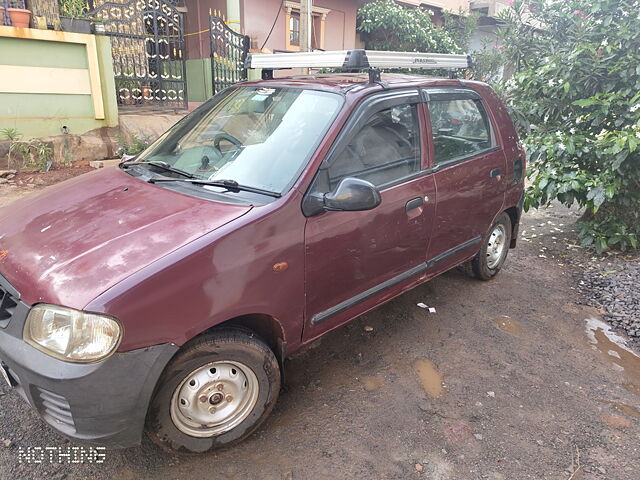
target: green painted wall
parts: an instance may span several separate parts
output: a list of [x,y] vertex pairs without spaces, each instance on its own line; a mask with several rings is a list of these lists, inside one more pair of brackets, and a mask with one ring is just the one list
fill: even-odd
[[78,44],[16,38],[0,37],[0,64],[8,65],[50,67],[73,68],[88,68],[88,63],[84,44]]
[[186,60],[186,69],[188,96],[189,102],[204,102],[213,96],[211,62],[211,58],[205,58],[201,59],[194,59]]
[[90,95],[33,94],[7,93],[0,92],[0,129],[8,127],[15,128],[21,132],[25,137],[42,137],[62,134],[62,127],[66,126],[70,133],[81,134],[93,129],[105,126],[104,121],[95,119],[93,115],[93,104]]
[[[0,128],[15,128],[27,138],[61,135],[63,126],[66,126],[70,134],[82,134],[94,129],[107,126],[118,126],[118,116],[111,50],[109,38],[104,36],[96,36],[97,50],[105,118],[101,120],[95,119],[94,108],[91,95],[53,94],[32,93],[34,94],[0,92]],[[66,68],[87,68],[88,64],[86,48],[83,44],[16,38],[0,37],[0,65],[11,65]]]

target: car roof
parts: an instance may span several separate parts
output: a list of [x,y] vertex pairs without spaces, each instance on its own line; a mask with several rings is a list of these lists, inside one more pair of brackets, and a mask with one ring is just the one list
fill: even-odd
[[[379,83],[370,83],[368,73],[331,73],[323,74],[298,75],[243,83],[244,85],[285,86],[343,92],[355,91],[362,92],[373,88],[380,89]],[[449,85],[447,86],[459,86],[480,83],[439,77],[398,73],[381,73],[381,83],[390,88]]]

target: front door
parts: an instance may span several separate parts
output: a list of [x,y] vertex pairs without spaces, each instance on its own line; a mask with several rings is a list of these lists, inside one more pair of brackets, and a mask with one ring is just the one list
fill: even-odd
[[470,89],[453,87],[428,88],[428,116],[430,120],[433,142],[431,147],[438,198],[437,211],[433,233],[427,257],[431,275],[445,271],[460,263],[478,250],[483,237],[503,205],[505,190],[506,157],[496,137],[491,120],[478,94]]
[[434,212],[432,203],[435,199],[435,186],[433,174],[423,172],[421,124],[418,93],[413,91],[399,93],[393,92],[369,99],[355,111],[344,131],[351,132],[337,142],[336,147],[320,170],[310,191],[324,193],[332,191],[340,180],[346,177],[356,177],[373,183],[381,191],[382,203],[374,210],[355,212],[327,212],[307,219],[305,234],[306,307],[304,340],[312,339],[373,307],[385,295],[392,297],[398,290],[419,280],[425,269],[424,261]]

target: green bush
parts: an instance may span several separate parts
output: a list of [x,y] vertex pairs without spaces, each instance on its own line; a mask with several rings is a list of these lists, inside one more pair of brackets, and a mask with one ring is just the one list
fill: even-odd
[[85,0],[58,0],[58,4],[60,15],[63,16],[73,18],[86,18],[88,9],[87,4]]
[[571,0],[560,2],[550,2],[542,0],[516,0],[504,19],[506,23],[503,40],[508,55],[516,66],[516,73],[506,86],[506,94],[527,150],[531,185],[526,195],[525,208],[545,206],[555,199],[569,206],[576,203],[585,209],[580,234],[583,245],[594,245],[599,252],[611,248],[637,248],[640,228],[640,3],[636,0]]
[[[416,51],[440,53],[462,53],[466,46],[465,41],[462,37],[460,44],[456,43],[449,30],[441,28],[436,28],[432,21],[430,11],[419,8],[406,8],[391,0],[380,0],[367,4],[358,10],[358,19],[357,28],[368,49],[392,51]],[[466,33],[465,24],[457,25],[456,31]]]
[[[0,139],[7,140],[10,142],[9,148],[7,156],[8,160],[8,166],[16,168],[19,172],[23,167],[36,167],[44,171],[53,157],[53,150],[50,145],[36,139],[23,139],[23,135],[15,128],[6,128],[0,130]],[[19,158],[14,155],[11,154],[17,154]]]
[[142,152],[150,145],[151,141],[149,136],[139,136],[134,133],[130,133],[130,140],[128,140],[122,135],[117,135],[117,142],[119,147],[117,153],[116,151],[117,156],[129,155],[130,156],[136,155]]

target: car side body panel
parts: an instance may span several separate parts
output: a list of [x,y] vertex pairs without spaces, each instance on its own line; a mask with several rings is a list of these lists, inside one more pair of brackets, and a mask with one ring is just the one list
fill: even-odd
[[[305,293],[304,288],[304,219],[299,210],[301,195],[297,193],[263,207],[257,207],[236,222],[202,237],[180,250],[172,253],[134,274],[87,305],[86,310],[108,313],[119,318],[127,330],[119,350],[124,351],[168,342],[180,345],[211,327],[230,319],[251,314],[270,315],[283,327],[286,342],[294,349],[300,341]],[[288,265],[284,270],[273,269],[275,265],[284,262]]]

